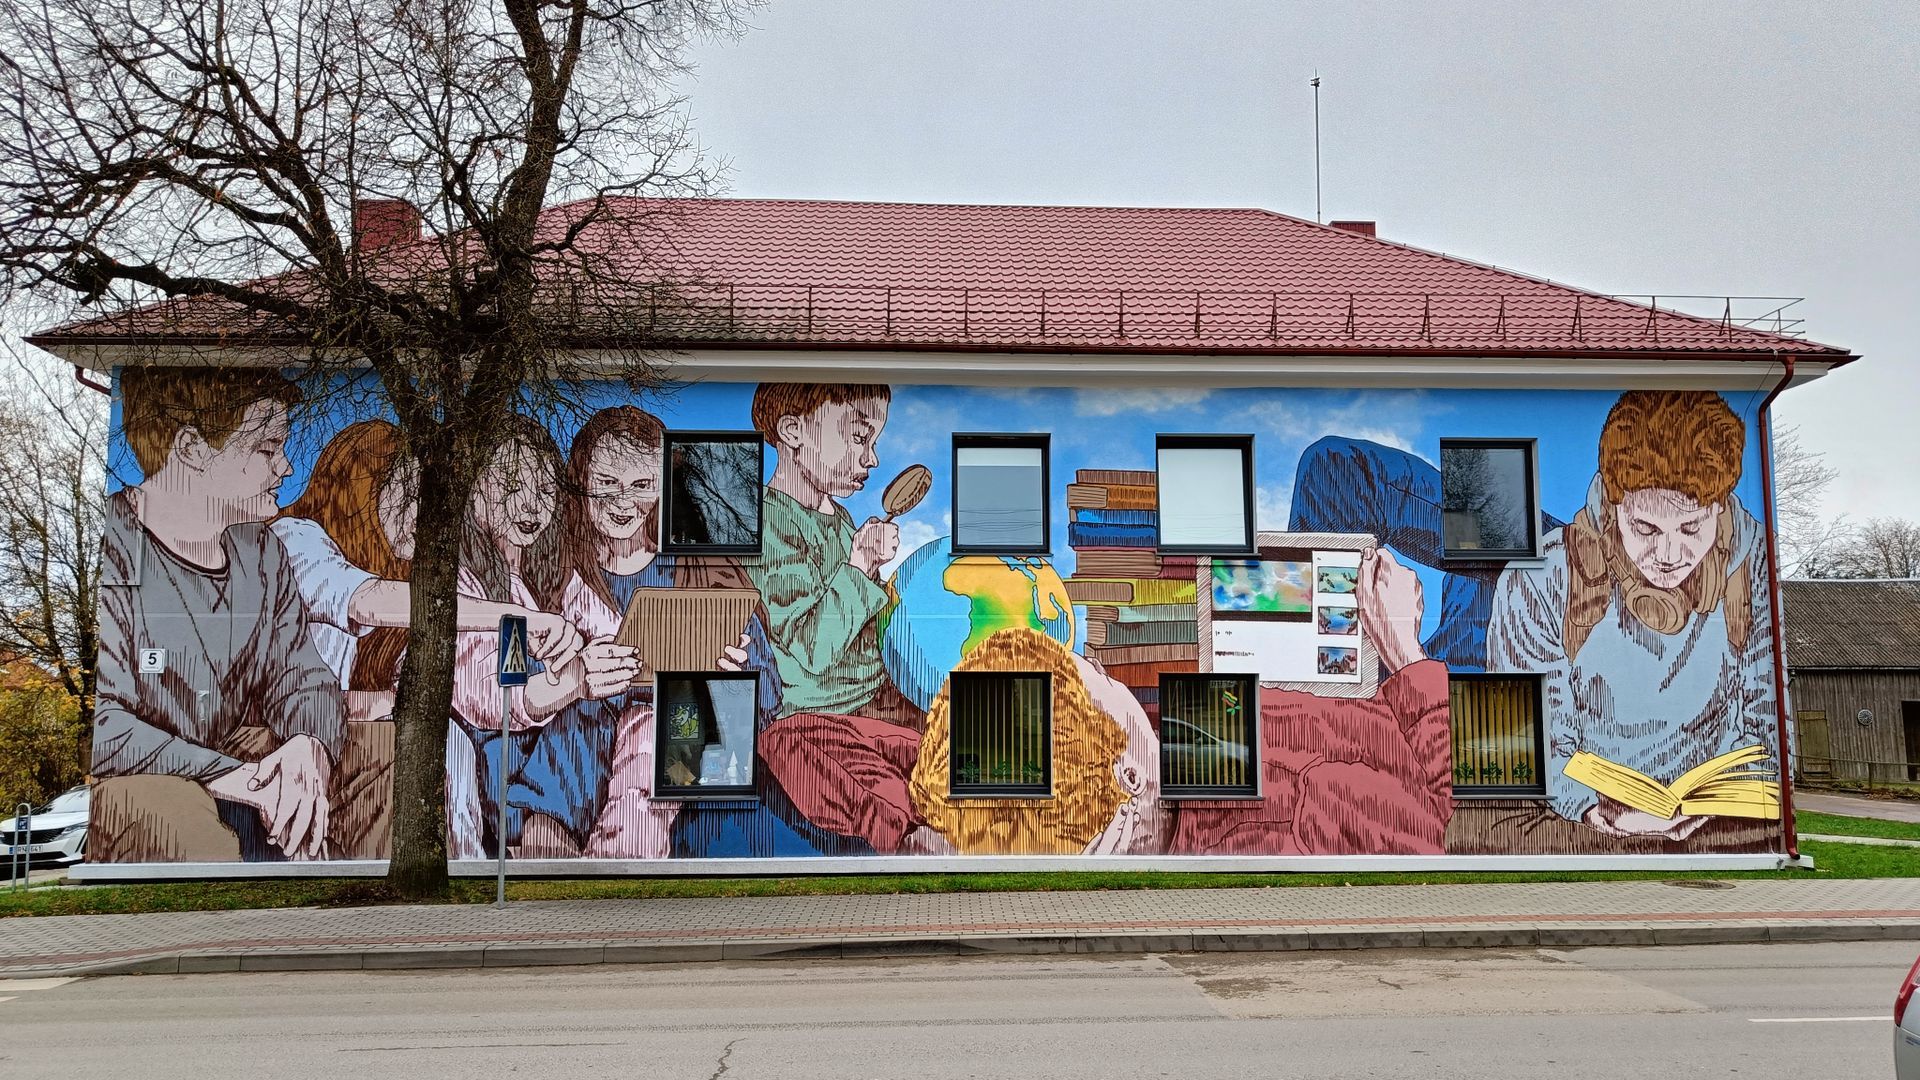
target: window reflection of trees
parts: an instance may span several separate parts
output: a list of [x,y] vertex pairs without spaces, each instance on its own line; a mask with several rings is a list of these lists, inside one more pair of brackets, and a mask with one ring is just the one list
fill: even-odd
[[1485,447],[1454,447],[1443,450],[1443,525],[1448,549],[1521,550],[1530,547],[1526,500],[1526,452],[1517,448]]
[[740,441],[687,442],[672,447],[670,542],[685,545],[752,545],[758,542],[760,530],[760,455],[758,446]]

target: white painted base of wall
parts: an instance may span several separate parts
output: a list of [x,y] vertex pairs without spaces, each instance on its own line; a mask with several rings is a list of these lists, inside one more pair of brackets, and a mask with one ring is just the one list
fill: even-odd
[[[1146,871],[1248,873],[1674,871],[1740,871],[1814,867],[1811,857],[1764,854],[1404,856],[904,856],[613,860],[562,859],[509,860],[506,873],[512,878],[759,877],[847,874],[1057,872],[1066,871]],[[83,883],[208,879],[368,878],[385,876],[385,861],[341,861],[333,862],[133,864],[81,864],[71,868],[69,879]],[[450,863],[452,877],[488,878],[496,875],[496,862],[461,860]]]

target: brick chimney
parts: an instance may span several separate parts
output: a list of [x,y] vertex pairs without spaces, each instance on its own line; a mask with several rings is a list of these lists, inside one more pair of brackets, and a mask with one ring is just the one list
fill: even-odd
[[1376,237],[1376,222],[1365,220],[1335,220],[1329,222],[1330,227],[1369,237]]
[[374,251],[399,243],[416,240],[421,237],[423,219],[419,210],[404,200],[376,199],[359,199],[353,203],[353,236],[356,250],[364,252]]

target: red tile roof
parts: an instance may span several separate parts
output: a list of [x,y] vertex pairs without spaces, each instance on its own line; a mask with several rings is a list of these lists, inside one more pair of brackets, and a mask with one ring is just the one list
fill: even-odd
[[[1424,353],[1438,355],[1678,355],[1765,359],[1781,353],[1836,362],[1851,357],[1845,349],[1639,304],[1263,210],[930,205],[779,200],[616,200],[607,218],[586,228],[582,244],[605,255],[624,289],[619,320],[577,314],[579,343],[605,339],[614,325],[678,344],[1306,353]],[[271,334],[271,323],[201,302],[153,306],[40,334],[32,340],[50,346],[136,337],[182,340]],[[556,236],[592,204],[576,203],[548,209],[542,231]]]

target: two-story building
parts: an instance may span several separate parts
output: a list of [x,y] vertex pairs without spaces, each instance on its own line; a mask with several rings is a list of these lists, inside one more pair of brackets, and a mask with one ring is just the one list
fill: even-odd
[[[459,860],[507,853],[529,871],[568,872],[563,859],[634,872],[838,869],[1063,865],[1226,867],[1616,865],[1772,865],[1793,850],[1767,460],[1768,407],[1777,394],[1854,357],[1800,337],[1599,294],[1379,239],[1370,222],[1324,225],[1261,210],[953,206],[713,199],[682,204],[633,259],[636,291],[680,281],[648,316],[675,387],[637,398],[614,383],[578,385],[580,409],[522,418],[470,508],[448,773],[450,845]],[[40,333],[38,346],[112,377],[116,398],[90,877],[289,857],[248,783],[257,762],[307,738],[329,759],[329,835],[291,854],[350,862],[384,855],[392,692],[403,649],[412,473],[387,418],[312,396],[273,368],[274,328],[146,325],[139,314]],[[500,612],[529,613],[546,668],[503,715],[494,674]],[[391,206],[364,208],[379,243],[414,244],[415,219]],[[217,339],[225,363],[174,366]]]

